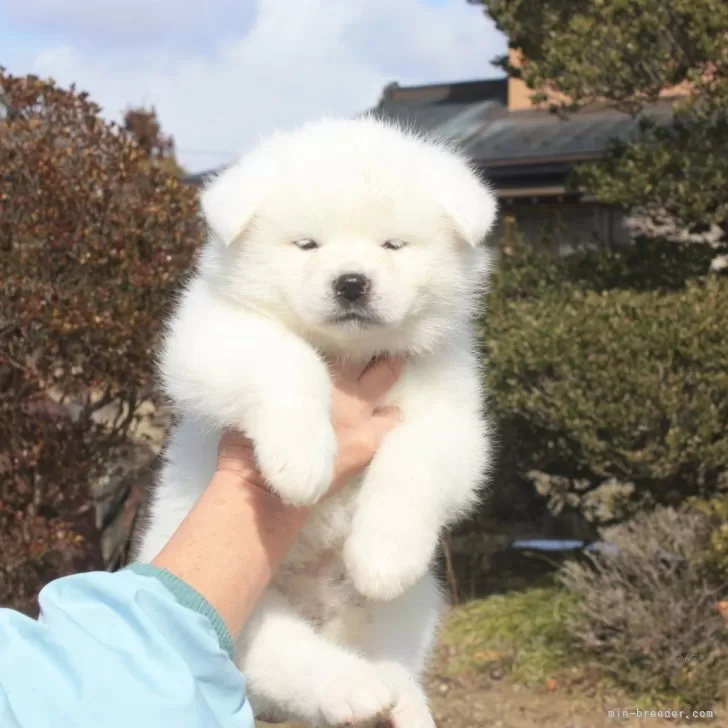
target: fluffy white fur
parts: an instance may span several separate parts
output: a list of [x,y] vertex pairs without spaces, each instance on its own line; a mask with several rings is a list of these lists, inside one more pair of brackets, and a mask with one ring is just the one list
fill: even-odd
[[[316,726],[365,721],[389,711],[395,728],[428,728],[434,725],[420,680],[444,603],[431,567],[441,531],[472,508],[489,462],[488,430],[482,409],[481,374],[472,327],[491,258],[484,243],[497,211],[493,195],[463,159],[444,146],[372,118],[321,121],[290,133],[274,135],[212,182],[203,192],[202,207],[211,232],[195,275],[187,285],[169,327],[161,358],[164,388],[183,418],[169,443],[138,560],[151,560],[174,532],[213,475],[220,430],[237,426],[253,439],[262,472],[281,497],[292,504],[314,504],[329,487],[337,448],[330,418],[331,384],[324,358],[370,359],[381,354],[406,354],[410,361],[388,400],[402,409],[403,422],[390,434],[364,476],[318,506],[236,645],[238,664],[247,676],[251,702],[258,712],[272,719],[291,717]],[[350,273],[365,275],[372,283],[362,319],[341,321],[342,306],[332,290],[338,276]],[[300,249],[302,239],[317,241],[317,249]]]

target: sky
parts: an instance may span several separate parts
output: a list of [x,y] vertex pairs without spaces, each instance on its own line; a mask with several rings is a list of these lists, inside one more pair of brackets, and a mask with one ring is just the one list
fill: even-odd
[[480,9],[461,0],[211,0],[206,3],[181,0],[0,0],[0,65],[13,75],[36,74],[89,92],[108,118],[119,120],[127,107],[155,106],[165,132],[174,135],[179,161],[190,172],[203,171],[234,160],[262,135],[322,116],[357,113],[377,104],[384,86],[393,81],[408,85],[489,78],[501,75],[489,62],[506,51],[506,41]]

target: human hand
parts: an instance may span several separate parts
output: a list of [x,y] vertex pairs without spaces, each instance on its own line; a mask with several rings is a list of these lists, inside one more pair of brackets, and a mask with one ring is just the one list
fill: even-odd
[[381,407],[384,398],[398,380],[404,365],[404,359],[379,359],[367,365],[336,364],[331,366],[333,383],[332,404],[332,420],[338,443],[338,454],[333,482],[329,494],[338,490],[370,463],[385,438],[400,422],[400,413],[397,407]]
[[[386,436],[399,422],[399,410],[395,408],[381,408],[384,398],[398,380],[404,365],[403,359],[379,359],[368,365],[356,365],[345,363],[332,363],[331,368],[333,388],[332,399],[332,421],[338,444],[338,455],[332,485],[327,495],[337,491],[369,464]],[[263,488],[267,488],[256,464],[253,443],[243,434],[232,430],[224,433],[219,444],[217,471],[235,474],[243,481]]]

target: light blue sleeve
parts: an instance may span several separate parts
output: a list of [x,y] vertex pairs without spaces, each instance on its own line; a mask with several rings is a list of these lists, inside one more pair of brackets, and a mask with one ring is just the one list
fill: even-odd
[[96,572],[61,578],[47,585],[38,597],[42,613],[37,621],[9,609],[0,609],[0,727],[9,728],[254,728],[253,714],[245,694],[245,680],[231,659],[232,641],[221,619],[202,596],[168,572],[141,565],[115,573]]

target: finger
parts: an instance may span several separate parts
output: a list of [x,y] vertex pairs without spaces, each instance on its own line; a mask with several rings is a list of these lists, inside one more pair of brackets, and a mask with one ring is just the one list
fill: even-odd
[[216,468],[217,472],[230,472],[250,483],[263,484],[262,477],[259,472],[253,442],[240,432],[231,430],[224,433],[219,444]]
[[257,462],[255,454],[254,444],[251,440],[241,433],[231,430],[224,433],[219,443],[217,457],[217,465],[218,469],[250,470],[257,468]]
[[330,363],[330,371],[334,380],[339,384],[352,389],[357,383],[371,362],[368,360],[352,360],[336,359]]
[[236,430],[231,429],[224,432],[220,440],[218,448],[219,451],[241,450],[243,449],[248,450],[254,447],[253,442],[244,434]]
[[398,380],[402,372],[405,362],[403,358],[378,359],[365,370],[359,380],[358,391],[360,398],[368,402],[375,407],[391,389]]

